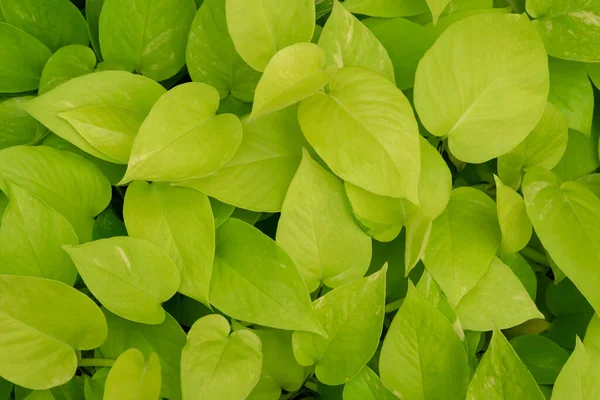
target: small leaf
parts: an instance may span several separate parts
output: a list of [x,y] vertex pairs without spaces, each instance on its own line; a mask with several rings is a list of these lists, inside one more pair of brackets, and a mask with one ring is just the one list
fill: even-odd
[[54,53],[46,63],[41,75],[39,89],[38,93],[41,95],[73,78],[93,72],[96,65],[96,56],[93,51],[88,47],[80,45],[70,45],[61,48]]
[[133,348],[126,351],[120,355],[111,369],[106,380],[104,395],[103,400],[116,400],[120,399],[143,400],[154,400],[158,399],[161,383],[161,371],[160,362],[156,354],[152,353],[147,361],[144,359],[144,355],[137,349]]
[[494,175],[496,186],[496,201],[499,223],[502,234],[503,245],[511,252],[517,252],[524,248],[530,240],[532,233],[532,226],[525,210],[525,204],[523,199],[515,190],[508,186],[503,184],[498,177]]
[[41,127],[38,122],[22,109],[20,105],[34,98],[33,96],[25,96],[21,97],[15,97],[0,101],[0,149],[6,148],[19,145],[33,145],[40,141],[43,137],[40,133],[40,131],[45,133],[45,129],[40,129]]
[[551,340],[543,336],[537,335],[522,335],[511,340],[511,343],[516,353],[527,367],[538,384],[554,384],[557,377],[563,366],[569,357],[569,354],[560,346]]
[[100,60],[102,60],[99,39],[99,24],[100,14],[105,0],[85,0],[85,18],[87,22],[88,30],[89,35],[92,47]]
[[593,172],[600,166],[600,159],[598,155],[598,143],[600,135],[600,125],[593,127],[591,135],[585,135],[577,131],[571,130],[568,131],[568,143],[565,151],[559,163],[551,170],[563,180],[574,180]]
[[210,203],[213,216],[214,216],[214,228],[216,229],[222,225],[233,213],[236,209],[235,207],[228,204],[222,202],[213,198],[209,198]]
[[554,387],[552,397],[553,400],[581,400],[593,398],[600,389],[600,357],[596,354],[590,351],[577,339],[575,350],[569,358],[557,378]]
[[416,15],[427,11],[428,7],[425,0],[346,0],[344,3],[345,8],[352,13],[362,14],[371,16],[391,18],[396,17]]
[[393,400],[397,399],[383,384],[377,375],[367,366],[365,366],[358,375],[357,375],[345,385],[343,395],[343,400]]
[[446,7],[452,1],[450,0],[427,0],[427,3],[431,12],[433,21],[433,25],[437,23],[438,19]]

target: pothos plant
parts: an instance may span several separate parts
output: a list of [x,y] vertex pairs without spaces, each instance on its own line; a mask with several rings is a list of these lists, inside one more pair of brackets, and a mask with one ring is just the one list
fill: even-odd
[[594,107],[600,83],[600,0],[268,0],[0,0],[0,351],[0,400],[153,400],[296,400],[593,399],[600,393],[600,242],[599,107]]

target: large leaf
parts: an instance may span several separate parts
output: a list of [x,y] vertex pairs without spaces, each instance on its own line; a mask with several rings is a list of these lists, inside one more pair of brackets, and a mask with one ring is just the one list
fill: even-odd
[[467,400],[518,400],[522,399],[541,400],[545,399],[533,377],[500,330],[495,329],[488,349],[483,356],[479,365],[471,381],[467,395]]
[[123,183],[132,180],[177,181],[202,177],[216,171],[234,156],[242,140],[242,126],[238,118],[232,114],[215,115],[219,105],[219,95],[216,89],[203,83],[191,82],[175,87],[161,97],[152,108],[148,116],[141,125],[132,147],[128,168]]
[[511,340],[511,344],[519,357],[527,367],[538,384],[554,384],[558,374],[569,357],[569,355],[564,349],[554,342],[546,337],[538,335],[522,335]]
[[225,203],[253,211],[279,212],[289,186],[300,163],[302,155],[302,147],[305,143],[296,117],[298,108],[294,106],[252,121],[243,120],[243,135],[242,142],[237,152],[231,160],[216,172],[206,177],[181,183],[181,185],[194,188]]
[[596,311],[600,310],[600,295],[597,288],[600,283],[600,271],[593,266],[600,262],[600,254],[598,250],[600,243],[600,199],[585,187],[575,182],[566,182],[559,186],[556,176],[549,172],[533,171],[525,176],[523,188],[527,213],[533,224],[534,229],[551,258],[587,299]]
[[165,91],[159,84],[147,78],[122,71],[105,71],[74,78],[51,91],[23,105],[24,109],[53,132],[95,157],[114,163],[127,164],[133,140],[141,124],[153,105]]
[[158,324],[164,321],[165,313],[160,305],[176,293],[180,283],[179,272],[173,260],[161,248],[144,240],[127,237],[116,237],[96,241],[77,246],[63,246],[74,262],[87,287],[106,308],[118,315],[136,322],[151,324]]
[[210,289],[212,304],[227,315],[240,320],[281,329],[300,330],[323,333],[314,313],[305,283],[289,256],[273,241],[257,229],[246,223],[232,217],[216,231],[216,244],[215,261]]
[[93,72],[96,65],[96,56],[91,48],[81,45],[70,45],[61,48],[52,55],[45,65],[40,78],[39,93],[41,95],[73,78]]
[[347,382],[359,372],[373,356],[379,344],[384,317],[386,276],[387,268],[383,267],[379,272],[335,289],[313,302],[316,316],[327,334],[327,338],[311,332],[293,332],[293,344],[295,359],[302,365],[310,365],[315,364],[315,373],[320,382],[330,385],[339,385]]
[[523,140],[539,121],[545,107],[549,84],[546,54],[542,42],[526,16],[510,14],[482,14],[467,18],[450,26],[440,37],[422,59],[416,72],[414,97],[416,109],[425,128],[434,135],[448,138],[449,148],[453,155],[461,161],[475,163],[484,162],[508,152]]
[[418,204],[417,194],[420,165],[419,138],[417,125],[410,105],[404,95],[387,79],[369,70],[358,67],[344,67],[330,80],[328,93],[320,92],[301,102],[298,112],[299,123],[305,136],[316,151],[325,161],[335,174],[346,181],[376,194],[393,197],[405,197]]
[[225,9],[226,0],[205,0],[199,10],[190,29],[186,52],[186,62],[189,73],[193,81],[206,83],[216,88],[223,100],[229,93],[244,101],[253,101],[254,92],[261,75],[244,62],[235,49],[227,28]]
[[126,66],[130,70],[134,70],[157,81],[167,79],[175,75],[185,65],[185,53],[187,38],[195,13],[195,5],[193,0],[170,0],[162,1],[130,0],[126,1],[116,0],[105,0],[100,16],[99,25],[99,40],[104,60]]
[[78,241],[76,234],[67,220],[59,213],[34,196],[15,184],[8,183],[9,204],[3,215],[0,230],[0,273],[14,275],[34,276],[61,281],[68,285],[73,285],[77,276],[77,270],[68,256],[60,247],[65,244],[76,245]]
[[465,347],[456,333],[447,317],[439,311],[416,290],[413,285],[409,284],[408,294],[393,321],[384,340],[380,355],[379,366],[382,381],[397,397],[411,399],[465,399],[470,374]]
[[372,16],[389,18],[393,17],[410,16],[419,14],[427,11],[428,7],[425,0],[345,0],[344,5],[350,12]]
[[53,52],[55,52],[62,47],[73,44],[88,45],[89,41],[86,20],[74,4],[67,0],[1,0],[0,6],[6,22],[28,33],[39,40]]
[[346,400],[393,400],[397,399],[383,384],[377,375],[366,365],[359,374],[358,374],[344,386],[343,399]]
[[312,160],[308,152],[304,151],[302,161],[290,186],[283,204],[276,237],[277,242],[295,263],[310,292],[315,291],[322,282],[329,287],[334,288],[360,278],[367,272],[371,258],[371,241],[368,235],[363,232],[354,220],[345,195],[343,183]]
[[46,131],[42,127],[37,121],[26,113],[20,106],[22,104],[34,98],[33,96],[24,96],[22,97],[15,97],[0,101],[0,149],[2,149],[18,145],[28,145],[35,144],[42,139]]
[[335,65],[328,65],[325,52],[322,48],[312,43],[297,43],[277,52],[268,63],[257,86],[252,111],[251,118],[256,119],[263,115],[284,109],[312,95],[321,89],[331,78],[337,69]]
[[107,377],[104,392],[103,400],[117,400],[121,399],[142,400],[157,400],[159,395],[161,384],[161,370],[159,358],[155,353],[151,353],[147,361],[140,350],[133,348],[126,351],[119,356],[112,367]]
[[226,0],[226,13],[228,29],[236,49],[245,62],[258,71],[263,71],[274,54],[288,46],[301,42],[311,42],[315,25],[315,0],[291,0],[283,2],[276,0]]
[[150,184],[137,180],[127,189],[123,213],[129,235],[147,240],[162,248],[175,262],[181,273],[180,292],[209,306],[209,288],[212,272],[215,244],[215,226],[210,203],[206,195],[192,189],[181,187],[175,187],[159,183]]
[[358,66],[366,68],[378,73],[395,83],[393,64],[384,46],[378,41],[374,34],[355,17],[346,10],[342,4],[335,0],[333,6],[333,10],[324,27],[318,43],[325,51],[327,59],[327,64],[335,64],[340,68],[347,66]]
[[[34,195],[66,217],[74,228],[81,242],[90,240],[93,222],[93,218],[103,210],[110,201],[111,193],[111,187],[105,176],[89,161],[78,155],[44,146],[36,147],[17,146],[0,151],[0,178],[18,185]],[[6,184],[0,183],[0,188],[6,192]]]
[[186,342],[186,335],[175,319],[167,314],[163,323],[156,325],[150,325],[135,323],[121,318],[103,309],[108,325],[108,337],[99,349],[102,356],[114,359],[130,348],[138,348],[147,360],[152,353],[156,353],[160,361],[161,369],[161,396],[170,400],[181,400],[180,365],[181,352]]
[[230,334],[230,326],[226,319],[219,315],[210,315],[200,319],[193,325],[188,334],[187,343],[183,349],[181,363],[181,380],[184,399],[195,400],[219,399],[226,400],[241,400],[246,398],[259,381],[261,370],[262,357],[260,340],[251,330],[239,330]]
[[499,223],[502,235],[503,246],[507,248],[510,252],[515,252],[519,251],[526,246],[530,239],[532,234],[532,226],[526,213],[524,201],[520,194],[510,187],[504,184],[498,177],[494,175],[496,186],[496,201]]
[[552,397],[553,400],[582,400],[592,398],[600,391],[600,358],[598,354],[592,352],[583,345],[579,339],[577,339],[575,350],[571,355],[564,366],[559,375],[554,386]]
[[496,205],[487,195],[476,189],[464,187],[453,190],[446,209],[433,223],[428,246],[425,251],[424,258],[425,266],[447,295],[451,305],[455,306],[465,294],[471,290],[486,272],[500,245],[501,235],[496,212]]
[[4,22],[0,22],[0,93],[16,93],[38,89],[40,79],[45,62],[50,58],[51,54],[50,50],[44,45],[32,36],[21,30]]
[[87,350],[96,348],[102,344],[107,334],[106,322],[100,310],[90,298],[61,282],[39,278],[4,275],[0,275],[0,375],[18,385],[34,389],[46,389],[64,384],[74,376],[77,366],[76,350]]
[[526,4],[527,12],[533,17],[538,19],[533,22],[545,43],[549,55],[560,58],[577,61],[596,62],[600,61],[600,50],[597,45],[600,35],[600,2],[596,0],[575,0],[569,1],[547,0],[527,0]]

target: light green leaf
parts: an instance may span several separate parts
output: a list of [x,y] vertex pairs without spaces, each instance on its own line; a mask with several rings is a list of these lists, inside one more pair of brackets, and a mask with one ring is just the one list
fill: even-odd
[[313,304],[317,318],[324,328],[328,338],[309,332],[294,332],[292,342],[296,360],[302,365],[309,365],[316,364],[315,373],[320,382],[330,385],[339,385],[350,381],[366,364],[374,354],[379,344],[383,324],[385,300],[386,266],[379,272],[335,289],[316,300]]
[[452,0],[427,0],[427,3],[431,12],[434,26],[436,23],[437,25],[438,19],[445,9],[449,4]]
[[73,78],[93,72],[96,65],[96,56],[93,51],[88,47],[80,45],[70,45],[61,48],[54,53],[46,63],[41,75],[39,89],[39,94],[41,95]]
[[[562,60],[554,58],[549,58],[550,85],[550,90],[548,100],[560,110],[567,118],[569,124],[569,128],[576,130],[587,135],[591,133],[594,104],[594,94],[592,84],[588,78],[587,68],[585,64]],[[600,16],[598,16],[598,21],[600,25]],[[599,40],[600,38],[600,27],[599,29]]]
[[287,47],[300,42],[310,42],[314,30],[316,13],[314,0],[291,0],[283,2],[276,0],[226,0],[226,13],[228,29],[236,49],[244,61],[257,71],[264,71],[271,58],[279,51]]
[[179,271],[169,255],[160,248],[147,241],[128,237],[115,237],[96,241],[76,246],[63,246],[66,252],[70,255],[87,287],[106,308],[118,315],[136,322],[151,324],[159,324],[164,321],[165,313],[160,305],[176,293],[180,283]]
[[35,144],[41,140],[46,132],[35,119],[28,115],[25,111],[21,109],[20,105],[29,101],[35,97],[32,96],[25,96],[21,97],[15,97],[0,101],[0,149],[2,149],[18,145],[30,145]]
[[250,394],[246,398],[246,400],[279,400],[281,395],[281,390],[277,383],[268,375],[262,374],[258,382]]
[[345,385],[343,395],[343,400],[393,400],[397,399],[383,384],[377,375],[367,366],[365,366],[358,375],[357,375]]
[[173,76],[184,66],[187,37],[196,11],[194,0],[169,0],[157,2],[142,0],[105,0],[99,20],[99,40],[104,60],[124,65],[150,78],[158,81],[167,79]]
[[454,310],[448,302],[447,298],[437,283],[425,269],[416,287],[416,288],[421,295],[448,319],[459,338],[463,341],[465,340],[465,333],[459,320]]
[[230,317],[241,320],[275,328],[293,330],[303,330],[321,334],[322,330],[314,314],[306,286],[294,264],[287,254],[273,241],[257,229],[246,223],[232,217],[216,231],[216,245],[215,260],[210,289],[212,304]]
[[425,0],[346,0],[344,3],[345,8],[349,11],[353,13],[361,14],[378,17],[384,17],[388,18],[397,17],[416,15],[427,11],[428,7]]
[[597,288],[600,283],[600,272],[592,266],[600,262],[600,255],[597,250],[600,245],[600,199],[585,187],[575,182],[566,182],[559,186],[556,176],[551,173],[543,171],[532,171],[525,176],[523,190],[527,213],[540,240],[552,259],[588,300],[595,310],[600,310],[600,297]]
[[583,343],[588,351],[592,352],[596,354],[600,354],[600,317],[598,314],[594,314],[587,327]]
[[593,126],[591,135],[586,135],[577,131],[571,130],[568,131],[568,141],[566,149],[558,164],[551,170],[563,180],[574,180],[595,171],[600,165],[600,159],[598,155],[598,143],[600,135],[600,126]]
[[424,262],[427,269],[445,292],[452,306],[456,306],[462,297],[474,287],[481,277],[485,274],[501,243],[501,233],[498,222],[495,203],[484,193],[474,188],[462,187],[453,190],[445,210],[433,223],[428,245],[424,255]]
[[302,147],[305,143],[297,119],[297,107],[294,106],[255,120],[244,120],[242,142],[237,152],[230,161],[214,173],[206,177],[180,183],[183,186],[187,186],[198,190],[225,203],[253,211],[279,212],[289,186],[300,163],[302,155]]
[[408,100],[391,82],[376,73],[360,67],[344,67],[330,80],[328,93],[320,92],[301,102],[298,112],[298,117],[303,133],[312,146],[334,172],[342,179],[373,193],[396,198],[405,197],[411,201],[418,204],[417,194],[420,169],[420,160],[418,128]]
[[312,95],[321,89],[331,78],[337,69],[335,65],[327,65],[326,55],[323,49],[312,43],[297,43],[277,52],[268,63],[257,86],[252,110],[251,119],[255,119],[267,114],[284,109]]
[[216,88],[219,92],[221,99],[225,98],[229,93],[244,101],[253,101],[254,92],[261,75],[245,63],[235,49],[227,28],[225,9],[226,0],[206,0],[200,8],[193,22],[189,35],[186,52],[186,62],[189,73],[193,81],[206,83]]
[[476,331],[490,331],[496,327],[500,329],[507,329],[518,325],[531,319],[538,318],[544,319],[544,315],[539,311],[523,285],[508,266],[499,259],[494,257],[486,272],[472,289],[463,297],[455,308],[458,317],[464,329]]
[[1,0],[0,5],[4,18],[7,23],[23,30],[37,39],[54,52],[64,46],[78,44],[85,46],[89,45],[89,40],[86,21],[83,16],[74,4],[67,0]]
[[15,93],[28,91],[37,89],[44,65],[51,55],[50,50],[44,45],[32,36],[21,30],[4,22],[0,22],[0,93]]
[[215,226],[210,203],[206,195],[192,189],[181,187],[175,187],[159,183],[149,184],[141,180],[131,183],[126,193],[123,214],[129,235],[146,240],[163,249],[175,262],[181,273],[180,292],[209,306],[209,288],[212,271],[215,245]]
[[369,267],[371,256],[371,240],[355,222],[346,198],[343,183],[312,160],[308,152],[304,149],[302,161],[290,186],[283,204],[276,237],[277,243],[290,257],[297,267],[310,293],[315,291],[322,282],[329,287],[334,288],[361,278]]
[[99,349],[101,356],[114,359],[130,348],[138,348],[148,360],[152,353],[156,353],[161,364],[161,396],[170,400],[181,400],[180,365],[181,353],[186,341],[186,335],[175,319],[167,313],[163,323],[156,325],[140,324],[123,319],[103,309],[108,325],[108,337]]
[[347,66],[360,66],[378,73],[388,79],[393,83],[395,82],[393,65],[384,46],[378,41],[374,34],[349,12],[345,9],[342,4],[335,0],[333,4],[333,10],[324,27],[318,43],[325,51],[328,64],[335,64],[340,68]]
[[0,273],[13,275],[32,276],[57,280],[71,286],[75,283],[77,276],[77,270],[68,256],[60,246],[64,244],[76,245],[78,241],[76,234],[69,223],[63,216],[36,197],[15,184],[8,183],[9,204],[3,215],[0,230]]
[[411,399],[464,399],[470,375],[465,347],[455,332],[449,320],[418,292],[413,285],[409,283],[408,293],[393,321],[384,340],[379,362],[379,368],[382,381],[397,397]]
[[144,356],[140,350],[133,348],[124,352],[118,357],[107,376],[103,400],[116,400],[120,399],[143,400],[154,400],[158,399],[161,383],[161,374],[160,361],[155,353],[150,354],[148,361],[144,360]]
[[516,353],[527,367],[538,384],[553,384],[563,366],[569,357],[569,355],[564,349],[554,342],[546,337],[538,335],[522,335],[511,340],[511,343]]
[[99,21],[102,8],[105,0],[85,0],[85,17],[87,22],[88,30],[89,35],[92,47],[100,60],[102,60],[99,39]]
[[489,348],[485,353],[471,381],[467,395],[467,400],[519,400],[523,399],[544,400],[545,398],[531,374],[510,345],[500,330],[495,328]]
[[[485,14],[496,14],[494,13],[506,14],[511,12],[511,7],[493,8],[494,2],[490,0],[457,0],[450,2],[441,15],[436,24],[433,23],[433,19],[431,13],[424,13],[419,16],[408,18],[412,21],[423,24],[425,29],[436,38],[440,36],[448,27],[457,22],[474,15]],[[523,0],[515,0],[518,1],[525,1]]]
[[202,177],[216,171],[231,159],[240,145],[242,138],[242,126],[238,118],[232,114],[215,115],[219,104],[219,96],[217,90],[210,86],[202,83],[191,82],[174,87],[158,100],[141,126],[133,144],[127,172],[123,182],[132,180],[177,181]]
[[522,174],[525,171],[534,167],[541,167],[547,169],[552,169],[557,165],[565,152],[569,136],[568,131],[568,122],[563,113],[552,104],[548,102],[541,118],[537,125],[527,136],[525,140],[509,152],[498,158],[498,176],[507,185],[516,190],[521,186]]
[[25,397],[24,400],[56,400],[56,398],[55,398],[50,390],[43,390],[41,391],[34,391],[30,394]]
[[153,105],[165,91],[163,87],[148,78],[121,71],[104,71],[78,77],[70,80],[51,91],[23,105],[26,111],[56,134],[93,156],[114,163],[126,164],[134,137],[137,133],[139,127]]
[[219,315],[209,315],[198,320],[192,327],[188,334],[187,343],[183,349],[181,363],[181,378],[184,399],[193,400],[206,400],[210,399],[229,400],[245,400],[260,379],[262,357],[260,340],[251,330],[239,330],[230,334],[230,326],[226,319]]
[[596,0],[576,0],[568,1],[546,0],[527,0],[526,4],[527,12],[533,17],[538,19],[533,22],[545,43],[548,54],[554,57],[577,61],[594,62],[600,61],[600,50],[597,45],[600,38],[600,2]]
[[100,346],[107,336],[106,322],[100,310],[90,298],[61,282],[41,278],[4,275],[0,275],[0,376],[18,385],[33,389],[46,389],[64,384],[72,378],[77,369],[77,357],[74,350],[89,350]]
[[216,229],[224,223],[233,213],[236,209],[235,207],[228,204],[222,202],[211,197],[209,199],[213,216],[214,216],[214,228]]
[[[31,193],[66,217],[75,230],[81,243],[90,240],[93,226],[93,218],[107,206],[111,197],[111,187],[105,176],[89,161],[78,155],[44,146],[35,147],[17,146],[0,151],[0,178],[20,186],[27,191]],[[7,191],[6,184],[0,182],[0,190]]]
[[434,135],[448,138],[449,149],[456,158],[464,162],[481,163],[506,153],[519,144],[536,125],[542,115],[546,102],[549,84],[546,54],[542,42],[526,16],[510,14],[482,14],[467,18],[452,25],[442,34],[422,59],[416,72],[414,97],[416,109],[425,128]]
[[431,217],[425,216],[419,212],[415,212],[406,222],[405,239],[405,273],[407,277],[409,274],[419,261],[423,260],[425,252],[429,243],[433,221]]
[[553,400],[580,400],[592,398],[600,391],[600,357],[595,353],[589,350],[577,338],[575,350],[571,355],[564,366],[559,375],[554,386],[552,397]]
[[521,282],[527,291],[532,300],[536,300],[537,284],[538,286],[536,275],[529,263],[518,253],[510,253],[504,252],[499,257],[502,262],[508,266]]
[[582,176],[575,181],[586,187],[596,195],[596,196],[600,198],[600,173],[594,173]]
[[502,233],[502,237],[503,245],[511,252],[517,252],[524,248],[530,240],[532,233],[532,226],[527,215],[523,198],[513,189],[503,183],[498,177],[494,175],[494,179],[496,184],[496,203],[500,228]]

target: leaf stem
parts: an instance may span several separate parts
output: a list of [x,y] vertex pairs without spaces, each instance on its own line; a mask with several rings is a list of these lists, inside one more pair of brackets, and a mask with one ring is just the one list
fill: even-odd
[[114,364],[115,360],[111,359],[93,358],[83,358],[78,361],[78,367],[110,367]]
[[547,257],[543,254],[529,247],[524,247],[520,252],[520,254],[524,257],[541,265],[549,267],[549,263]]

